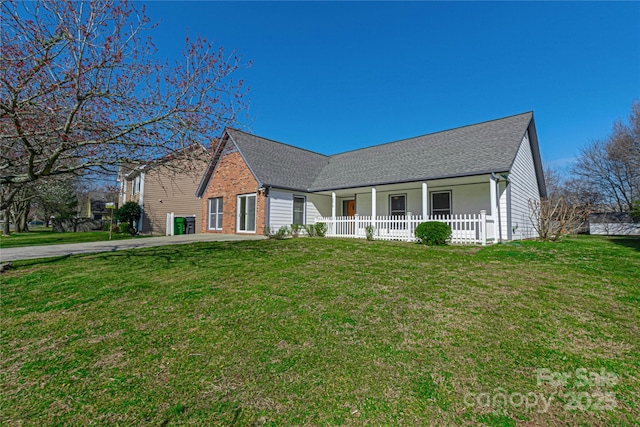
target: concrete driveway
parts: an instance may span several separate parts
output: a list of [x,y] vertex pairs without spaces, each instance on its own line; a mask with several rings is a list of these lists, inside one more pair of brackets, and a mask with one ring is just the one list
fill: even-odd
[[231,235],[202,233],[200,234],[194,234],[174,236],[152,237],[135,239],[69,244],[38,246],[23,247],[0,249],[0,262],[5,262],[28,259],[55,257],[78,254],[84,254],[116,251],[121,250],[179,244],[185,244],[197,242],[231,241],[246,240],[256,240],[265,239],[265,236],[245,235]]

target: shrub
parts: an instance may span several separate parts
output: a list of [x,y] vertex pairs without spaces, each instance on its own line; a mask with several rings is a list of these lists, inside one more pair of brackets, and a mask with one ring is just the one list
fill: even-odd
[[106,222],[103,227],[103,231],[108,231],[111,229],[112,232],[118,232],[120,231],[118,225],[116,224],[111,224],[110,222]]
[[123,233],[135,234],[135,228],[130,225],[130,224],[125,222],[120,224],[119,227],[120,232]]
[[135,229],[133,225],[134,221],[140,220],[141,214],[141,209],[138,203],[133,201],[124,203],[124,205],[115,211],[115,218],[117,221],[129,223],[131,235],[135,233]]
[[366,238],[369,242],[370,241],[374,240],[374,233],[375,227],[374,229],[373,225],[370,224],[365,227],[366,234]]
[[328,228],[326,224],[327,223],[319,222],[315,224],[315,228],[316,234],[320,237],[325,237]]
[[309,237],[315,237],[316,235],[316,229],[314,224],[308,224],[304,226],[304,228],[306,232]]
[[291,224],[290,230],[292,237],[296,238],[299,236],[300,230],[304,227],[298,224]]
[[283,226],[278,229],[278,231],[274,232],[272,228],[267,226],[265,228],[265,235],[270,239],[281,240],[287,237],[291,232],[288,226]]
[[451,227],[446,223],[434,221],[420,223],[415,230],[415,235],[420,241],[422,243],[426,245],[445,245],[450,241],[452,234]]

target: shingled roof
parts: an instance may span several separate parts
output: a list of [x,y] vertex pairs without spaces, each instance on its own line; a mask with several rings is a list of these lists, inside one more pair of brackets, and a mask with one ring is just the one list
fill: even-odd
[[533,122],[533,112],[521,114],[476,124],[328,156],[260,137],[231,128],[226,131],[238,148],[261,185],[307,192],[415,181],[509,171],[525,133]]
[[317,177],[310,189],[315,190],[333,189],[413,181],[505,171],[509,170],[526,131],[533,117],[532,112],[398,141],[333,155],[329,163]]
[[251,169],[262,185],[299,190],[306,190],[312,187],[314,181],[329,163],[330,157],[325,155],[267,139],[234,129],[229,129],[228,134],[236,145]]

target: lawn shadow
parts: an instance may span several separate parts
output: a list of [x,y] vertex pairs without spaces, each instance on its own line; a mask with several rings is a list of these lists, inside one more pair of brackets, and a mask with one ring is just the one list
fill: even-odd
[[21,260],[11,261],[14,266],[11,270],[14,270],[15,268],[19,268],[35,266],[45,264],[50,264],[59,262],[68,259],[75,255],[69,254],[60,256],[40,258]]
[[640,252],[640,236],[617,236],[615,237],[608,237],[607,240],[615,244],[622,246],[628,247],[637,251]]
[[133,248],[120,250],[114,249],[108,251],[90,254],[82,255],[84,257],[103,259],[110,258],[110,259],[117,258],[127,259],[134,258],[160,258],[170,262],[178,261],[181,259],[188,259],[191,257],[206,257],[211,251],[222,252],[237,252],[246,250],[257,251],[255,243],[261,241],[230,241],[226,242],[198,242],[150,247]]

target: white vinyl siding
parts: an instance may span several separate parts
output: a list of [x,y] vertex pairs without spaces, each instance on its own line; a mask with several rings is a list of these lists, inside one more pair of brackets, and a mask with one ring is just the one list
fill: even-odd
[[272,230],[276,230],[283,226],[290,226],[293,222],[294,196],[305,196],[305,224],[309,224],[314,223],[315,218],[323,216],[330,216],[331,212],[331,197],[329,196],[314,194],[303,194],[288,192],[284,190],[272,190],[268,194],[268,225]]
[[327,216],[331,216],[331,196],[320,195],[310,194],[306,194],[306,208],[307,224],[311,224],[314,223],[317,217]]
[[283,226],[291,226],[293,219],[293,194],[279,191],[271,190],[268,196],[268,200],[269,206],[268,210],[269,214],[268,223],[272,230],[277,230]]
[[[530,219],[529,199],[539,200],[540,196],[528,132],[523,139],[516,155],[509,177],[511,188],[511,222],[512,232],[515,228],[511,238],[515,240],[526,238],[532,238],[537,236]],[[508,234],[502,234],[505,238]],[[503,228],[507,225],[503,223]],[[506,205],[504,211],[506,214]]]

